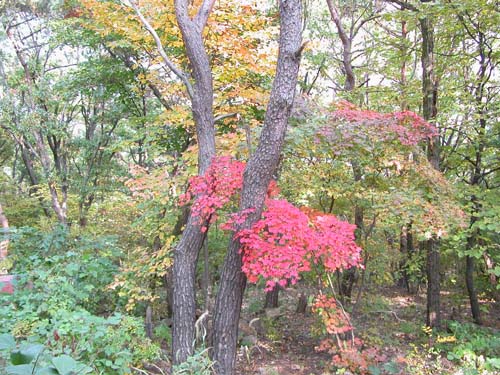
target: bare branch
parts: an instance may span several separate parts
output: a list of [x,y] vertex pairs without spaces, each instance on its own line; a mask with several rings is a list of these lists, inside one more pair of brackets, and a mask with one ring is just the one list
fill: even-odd
[[403,0],[385,0],[388,1],[390,3],[399,5],[403,11],[404,10],[419,11],[419,9],[413,5]]
[[138,7],[134,0],[129,0],[130,5],[137,15],[143,25],[152,36],[156,44],[159,53],[165,63],[168,67],[184,84],[187,90],[189,96],[192,100],[193,94],[193,88],[187,77],[186,73],[176,66],[169,58],[156,31],[149,22],[144,16]]

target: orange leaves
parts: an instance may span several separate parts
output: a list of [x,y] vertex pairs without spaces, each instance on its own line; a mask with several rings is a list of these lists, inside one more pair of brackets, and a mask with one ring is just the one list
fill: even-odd
[[312,306],[312,311],[320,316],[320,318],[325,327],[326,333],[337,335],[351,331],[353,328],[350,324],[347,314],[343,313],[333,297],[329,297],[325,295],[318,295]]
[[[249,123],[254,115],[254,108],[263,109],[268,99],[269,78],[273,75],[276,57],[276,44],[270,36],[276,31],[272,25],[276,22],[263,14],[256,1],[251,0],[240,2],[221,0],[216,3],[204,30],[205,47],[211,62],[212,73],[214,80],[214,107],[219,114],[236,112]],[[100,35],[108,47],[119,52],[125,48],[133,51],[135,67],[145,69],[137,78],[143,85],[152,84],[157,87],[167,101],[175,106],[183,106],[186,110],[180,112],[178,107],[168,111],[166,122],[188,126],[192,124],[189,114],[189,103],[185,89],[164,67],[153,39],[143,26],[132,8],[126,6],[126,2],[120,3],[109,0],[82,0],[82,8],[87,18],[86,27]],[[178,66],[188,73],[189,68],[185,54],[182,38],[176,21],[173,1],[151,0],[135,0],[141,12],[158,34],[169,58]],[[196,0],[190,6],[190,14],[194,15],[202,1]]]
[[327,334],[335,336],[335,341],[332,337],[328,337],[321,341],[319,346],[315,347],[315,350],[332,354],[332,364],[336,367],[348,369],[354,373],[359,374],[368,374],[372,373],[370,370],[387,361],[387,356],[381,353],[379,349],[375,347],[367,347],[361,339],[355,338],[353,334],[350,339],[344,339],[342,335],[353,330],[347,313],[339,306],[334,298],[324,295],[319,295],[316,298],[311,310],[319,316]]

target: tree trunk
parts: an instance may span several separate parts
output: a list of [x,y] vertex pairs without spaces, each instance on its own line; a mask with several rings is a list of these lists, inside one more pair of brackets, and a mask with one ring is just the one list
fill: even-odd
[[[185,80],[186,87],[191,97],[192,112],[196,128],[199,151],[198,155],[199,171],[200,175],[204,174],[215,155],[215,135],[213,111],[213,84],[210,64],[203,42],[203,31],[214,2],[213,0],[204,0],[194,18],[188,14],[188,0],[175,0],[176,17],[179,25],[189,61],[194,82],[192,89]],[[190,214],[184,231],[174,253],[173,278],[173,324],[172,341],[173,359],[174,365],[183,362],[193,353],[195,337],[196,303],[196,291],[195,287],[196,267],[200,250],[206,237],[206,232],[201,228],[208,226],[208,222],[200,223],[199,217],[195,217]]]
[[8,220],[3,211],[3,209],[1,203],[0,204],[0,224],[2,228],[2,232],[0,234],[0,261],[1,261],[7,256],[8,252],[9,239],[8,237],[9,225]]
[[470,302],[472,315],[473,319],[476,324],[482,324],[479,303],[476,290],[474,284],[474,271],[475,265],[474,258],[470,256],[466,256],[466,284]]
[[406,269],[407,263],[409,259],[408,250],[408,239],[407,237],[408,233],[407,226],[402,226],[400,234],[400,249],[401,259],[399,263],[399,268],[400,276],[398,282],[398,286],[406,289],[409,293],[410,289],[408,275]]
[[[285,134],[294,99],[301,54],[302,6],[301,0],[279,0],[280,16],[280,26],[279,51],[276,74],[273,85],[258,146],[256,150],[252,155],[245,170],[243,187],[241,195],[240,210],[254,209],[236,230],[248,228],[260,218],[269,184],[278,166]],[[214,371],[219,375],[229,375],[234,373],[239,318],[244,290],[246,285],[246,277],[241,270],[242,264],[242,258],[239,240],[232,235],[222,270],[214,314],[213,335],[213,358],[215,362]]]
[[[352,297],[352,293],[353,287],[355,282],[358,277],[357,268],[355,267],[351,267],[342,273],[342,279],[340,291],[342,302],[350,302]],[[364,226],[364,211],[362,207],[356,204],[354,208],[354,222],[356,226],[355,235],[355,239],[358,245],[362,245],[361,244],[363,238]],[[353,169],[354,181],[358,183],[362,180],[362,171],[360,167],[357,162],[352,161]]]
[[[423,96],[422,109],[424,119],[428,121],[435,120],[437,113],[437,87],[435,82],[434,67],[434,30],[431,21],[428,17],[420,18],[420,25],[422,36],[422,49],[421,53],[422,73],[422,92]],[[425,245],[427,260],[427,309],[426,321],[428,326],[433,327],[439,327],[441,323],[440,314],[440,261],[439,244],[437,238],[430,238]],[[440,157],[439,136],[436,136],[428,142],[427,155],[429,161],[436,170],[440,171]]]
[[[474,90],[476,109],[476,113],[478,117],[478,142],[474,145],[475,151],[475,158],[472,170],[469,185],[475,187],[481,184],[483,168],[483,155],[486,144],[486,120],[485,115],[487,108],[483,101],[485,94],[485,89],[487,69],[489,63],[487,60],[487,54],[485,50],[485,43],[484,34],[479,31],[477,36],[479,60],[479,70],[477,76],[477,84]],[[470,301],[472,317],[475,323],[481,324],[481,316],[477,294],[474,284],[474,274],[475,262],[473,257],[470,254],[466,256],[466,285]],[[477,196],[473,194],[470,198],[472,208],[469,227],[470,233],[467,239],[466,247],[468,251],[473,251],[479,235],[478,230],[474,226],[478,219],[478,215],[481,210],[481,205]]]
[[279,293],[281,288],[279,284],[275,284],[274,288],[270,291],[266,292],[265,303],[264,308],[277,308],[278,306]]
[[306,314],[307,304],[307,296],[303,293],[302,292],[299,298],[296,310],[296,313]]
[[[481,320],[481,316],[477,294],[474,284],[474,278],[475,260],[469,253],[466,257],[466,261],[465,278],[471,309],[473,319],[476,324],[482,324]],[[472,205],[472,212],[471,212],[469,228],[470,232],[467,238],[466,248],[469,252],[473,251],[477,243],[478,232],[474,225],[478,219],[478,214],[481,208],[478,200],[476,196],[472,195],[470,200]],[[479,175],[480,169],[476,167],[471,179],[471,185],[473,186],[479,184],[480,173]],[[480,157],[477,166],[480,166]]]
[[[327,0],[327,3],[331,18],[335,25],[342,44],[342,65],[345,78],[344,89],[347,93],[355,90],[356,79],[352,62],[352,46],[354,35],[354,23],[349,33],[343,26],[339,11],[332,0]],[[351,267],[342,273],[342,280],[339,292],[341,296],[342,301],[346,300],[350,302],[352,294],[352,290],[357,277],[357,271],[356,267]],[[363,227],[363,209],[358,204],[354,208],[354,220],[357,228],[355,232],[356,240],[359,244],[362,237]],[[362,170],[355,160],[352,162],[353,168],[354,181],[359,182],[362,178]]]
[[427,297],[426,320],[427,326],[434,328],[440,327],[440,272],[439,265],[440,256],[437,241],[431,239],[424,242],[427,256]]

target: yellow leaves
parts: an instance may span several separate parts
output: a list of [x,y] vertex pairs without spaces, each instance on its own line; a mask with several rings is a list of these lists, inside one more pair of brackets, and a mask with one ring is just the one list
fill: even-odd
[[428,326],[424,325],[425,326],[421,326],[423,327],[421,328],[424,333],[428,336],[432,335],[432,328]]
[[218,154],[222,156],[226,155],[237,156],[236,153],[242,154],[248,156],[248,152],[246,144],[245,132],[241,129],[235,129],[234,132],[224,134],[216,138],[216,143]]
[[157,287],[160,287],[160,279],[165,276],[172,263],[171,251],[175,237],[173,236],[163,237],[164,242],[164,246],[158,250],[152,251],[151,249],[139,246],[131,250],[127,259],[123,262],[120,273],[116,275],[115,280],[107,287],[110,289],[117,289],[120,296],[127,297],[126,309],[130,311],[134,309],[135,305],[139,302],[145,301],[152,302],[159,298],[157,293],[153,290]]
[[[214,7],[204,31],[205,46],[211,62],[214,81],[214,104],[218,112],[238,112],[243,116],[248,106],[263,107],[268,99],[269,77],[273,76],[277,52],[277,43],[270,37],[276,33],[276,22],[261,13],[260,2],[251,0],[240,2],[220,0]],[[142,73],[137,76],[138,81],[144,85],[150,83],[158,87],[166,99],[172,97],[174,103],[178,103],[169,114],[164,116],[167,123],[191,127],[193,123],[189,114],[189,104],[187,100],[179,102],[178,97],[187,97],[182,83],[168,75],[164,76],[163,62],[158,53],[153,39],[146,30],[131,7],[109,0],[81,0],[88,19],[85,26],[103,37],[109,48],[120,49],[125,45],[137,51],[137,66],[150,67],[147,73]],[[185,70],[188,66],[181,35],[175,17],[174,2],[158,0],[135,0],[138,6],[145,17],[157,32],[170,59]],[[190,15],[194,14],[203,1],[197,0],[190,5]]]
[[437,343],[453,343],[457,341],[457,339],[454,335],[448,336],[444,336],[438,335],[437,339]]

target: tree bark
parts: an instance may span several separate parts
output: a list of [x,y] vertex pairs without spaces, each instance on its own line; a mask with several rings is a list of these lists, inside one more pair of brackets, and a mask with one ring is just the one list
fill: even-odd
[[[434,65],[434,30],[430,18],[426,16],[420,19],[420,25],[422,36],[422,49],[421,53],[422,73],[422,93],[423,97],[422,108],[423,116],[425,120],[430,121],[435,120],[437,113],[437,87],[435,82]],[[427,305],[426,322],[429,327],[439,327],[441,323],[440,308],[440,259],[439,244],[437,238],[430,238],[425,245],[427,261]],[[439,136],[435,136],[428,142],[427,153],[428,160],[436,170],[440,171],[440,157]]]
[[475,323],[480,325],[482,323],[477,292],[474,285],[474,275],[475,263],[474,258],[470,256],[466,256],[466,283],[471,309],[472,316]]
[[350,92],[354,90],[355,86],[355,77],[352,64],[352,43],[354,35],[351,33],[349,36],[342,24],[342,21],[337,8],[335,6],[332,0],[327,0],[327,4],[330,12],[331,19],[335,24],[337,31],[342,43],[342,60],[343,72],[345,77],[344,90]]
[[279,293],[281,288],[279,284],[276,284],[272,290],[267,292],[266,292],[264,309],[265,308],[276,308],[278,307],[279,297]]
[[306,314],[307,304],[307,297],[304,293],[300,293],[302,294],[299,296],[298,305],[297,303],[296,313]]
[[[302,49],[301,44],[302,16],[302,0],[279,0],[280,24],[279,51],[276,74],[265,117],[264,124],[256,151],[252,155],[245,170],[243,188],[241,195],[240,210],[253,210],[246,218],[243,224],[236,228],[236,231],[249,227],[260,218],[269,184],[278,167],[288,121],[293,104]],[[229,375],[234,373],[239,318],[244,290],[246,285],[246,277],[241,270],[242,264],[242,257],[239,240],[232,235],[222,270],[214,314],[213,333],[213,358],[215,362],[214,368],[217,375]]]
[[425,241],[425,248],[427,256],[427,296],[426,319],[427,326],[434,328],[440,327],[440,267],[439,269],[440,261],[440,256],[437,241],[433,239]]
[[[200,175],[204,174],[215,155],[215,135],[213,109],[213,86],[210,62],[203,43],[203,31],[214,2],[213,0],[204,0],[195,17],[191,18],[188,13],[188,0],[175,0],[175,7],[176,15],[190,64],[192,77],[194,82],[192,90],[187,82],[186,87],[191,97],[192,112],[196,128],[199,151],[198,155],[199,171]],[[193,354],[195,338],[196,301],[196,291],[195,287],[196,269],[199,253],[207,233],[201,229],[209,223],[200,223],[200,219],[190,214],[182,236],[174,252],[173,279],[173,325],[172,340],[173,360],[174,364],[184,362],[188,356]]]
[[[210,165],[215,153],[215,135],[213,109],[213,82],[209,58],[205,50],[203,39],[203,32],[215,0],[203,0],[196,13],[192,18],[189,14],[190,1],[186,0],[175,0],[175,12],[190,65],[193,85],[188,76],[169,59],[155,30],[142,14],[136,3],[130,0],[130,4],[143,24],[155,41],[158,52],[166,66],[184,83],[191,102],[191,108],[196,128],[198,147],[198,166],[199,174],[203,175]],[[172,273],[173,294],[172,303],[173,322],[172,341],[172,356],[174,364],[184,362],[193,352],[195,339],[196,300],[195,277],[196,266],[201,247],[205,239],[208,221],[200,222],[200,218],[189,214],[181,239],[174,250],[174,261]]]

